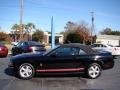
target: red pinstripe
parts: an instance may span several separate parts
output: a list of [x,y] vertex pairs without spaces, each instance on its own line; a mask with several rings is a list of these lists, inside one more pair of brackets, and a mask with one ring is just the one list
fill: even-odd
[[70,68],[68,69],[40,69],[35,71],[38,72],[63,72],[76,71],[83,71],[85,69],[83,68]]

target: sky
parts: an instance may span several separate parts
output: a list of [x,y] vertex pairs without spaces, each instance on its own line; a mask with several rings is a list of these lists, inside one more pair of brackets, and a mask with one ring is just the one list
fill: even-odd
[[[79,22],[83,21],[87,23],[88,23],[89,26],[91,26],[91,13],[89,12],[94,12],[94,18],[95,32],[97,33],[107,27],[111,28],[113,30],[120,30],[120,0],[23,0],[24,2],[24,8],[23,19],[23,23],[26,24],[29,22],[35,23],[36,27],[44,31],[50,31],[51,27],[51,18],[53,15],[54,19],[54,28],[56,33],[58,33],[65,30],[64,29],[64,28],[67,22],[70,21],[75,22]],[[15,24],[19,24],[20,18],[20,0],[0,0],[0,27],[2,31],[9,32],[11,31],[11,27]]]

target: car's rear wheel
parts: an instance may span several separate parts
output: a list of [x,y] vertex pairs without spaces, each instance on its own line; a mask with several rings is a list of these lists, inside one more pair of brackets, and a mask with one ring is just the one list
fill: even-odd
[[34,76],[35,72],[35,70],[32,64],[28,63],[24,63],[20,65],[18,70],[18,74],[21,79],[30,79]]
[[92,65],[91,63],[87,69],[87,74],[89,78],[93,79],[98,78],[101,74],[102,70],[100,65],[96,63],[93,63]]

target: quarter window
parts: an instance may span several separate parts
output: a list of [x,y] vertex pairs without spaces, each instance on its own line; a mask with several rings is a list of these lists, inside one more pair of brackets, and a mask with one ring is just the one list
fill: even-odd
[[81,49],[80,48],[79,55],[86,55],[86,52]]

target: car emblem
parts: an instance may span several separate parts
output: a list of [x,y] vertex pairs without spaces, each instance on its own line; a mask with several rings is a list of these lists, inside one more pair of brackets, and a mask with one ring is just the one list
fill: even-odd
[[42,63],[39,64],[41,68],[43,65]]

